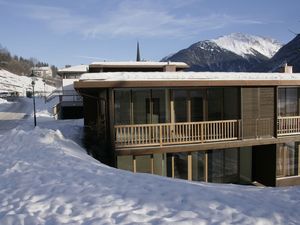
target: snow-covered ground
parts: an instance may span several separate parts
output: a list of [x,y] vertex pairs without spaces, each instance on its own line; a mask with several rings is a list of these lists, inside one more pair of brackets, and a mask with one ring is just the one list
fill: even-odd
[[[299,208],[300,204],[300,187],[276,188],[261,188],[245,186],[198,183],[161,177],[148,174],[137,174],[108,167],[91,158],[76,142],[80,143],[82,120],[55,121],[52,117],[42,99],[37,99],[37,119],[38,127],[33,128],[32,116],[19,122],[19,126],[0,135],[0,225],[7,225],[19,224],[30,225],[82,224],[87,225],[112,224],[263,224],[299,224],[300,218]],[[31,104],[30,98],[27,104]]]

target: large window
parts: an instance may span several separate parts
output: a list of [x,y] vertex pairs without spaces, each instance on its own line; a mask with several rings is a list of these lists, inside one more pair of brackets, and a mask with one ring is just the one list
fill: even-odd
[[188,92],[185,90],[174,90],[173,93],[174,106],[175,116],[175,122],[187,122],[188,120]]
[[149,111],[150,105],[150,90],[132,90],[132,95],[133,113],[132,111],[133,117],[133,124],[145,124],[150,123],[150,117],[151,119],[150,113],[150,109]]
[[118,125],[123,125],[130,124],[131,122],[131,114],[130,110],[131,102],[131,91],[129,90],[119,90],[115,91],[115,124]]
[[160,123],[164,123],[169,122],[169,116],[170,112],[169,105],[169,95],[167,89],[119,89],[115,91],[115,124],[118,125],[139,124]]
[[192,155],[192,180],[197,181],[205,181],[205,152],[193,152]]
[[290,143],[279,144],[277,147],[277,164],[276,171],[277,177],[281,177],[292,176],[298,175],[299,165],[299,143],[289,142]]
[[208,120],[219,120],[223,119],[223,88],[209,88],[208,91]]
[[299,115],[298,107],[299,105],[298,101],[299,97],[298,89],[296,88],[279,88],[278,95],[278,112],[280,116],[295,116]]
[[239,166],[238,168],[239,163],[238,148],[234,148],[232,149],[213,150],[208,153],[208,181],[212,182],[221,183],[238,183],[239,181]]
[[188,153],[184,152],[180,153],[168,153],[167,156],[167,176],[181,179],[188,179]]

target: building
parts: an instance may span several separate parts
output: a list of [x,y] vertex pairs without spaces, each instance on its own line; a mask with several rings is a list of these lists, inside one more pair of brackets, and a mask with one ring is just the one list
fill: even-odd
[[40,77],[44,78],[48,78],[52,77],[52,71],[51,67],[47,66],[45,67],[32,67],[31,69],[34,75]]
[[179,71],[188,68],[187,64],[183,63],[173,62],[161,62],[139,61],[133,61],[131,62],[95,62],[89,65],[85,65],[69,66],[58,70],[58,74],[62,79],[62,91],[56,94],[60,95],[60,103],[55,107],[55,111],[59,112],[58,118],[63,119],[70,119],[81,118],[83,117],[82,100],[81,98],[74,89],[73,83],[78,80],[80,76],[84,73],[89,72],[108,72],[125,71],[130,72],[165,71]]
[[114,165],[119,168],[137,172],[151,173],[165,176],[198,181],[245,184],[250,183],[256,183],[268,186],[280,186],[300,184],[300,156],[299,152],[300,134],[300,74],[266,73],[229,73],[159,72],[120,72],[116,73],[85,73],[80,80],[74,83],[74,87],[83,98],[84,116],[84,124],[87,131],[98,141],[97,152],[105,151],[112,152],[114,157]]
[[74,89],[73,82],[78,80],[80,76],[84,73],[88,72],[88,65],[79,65],[75,66],[67,66],[64,68],[58,70],[57,73],[61,78],[62,82],[61,88],[54,91],[47,97],[47,101],[49,101],[56,97],[59,97],[59,103],[53,107],[54,114],[57,118],[62,119],[77,119],[83,117],[82,98],[77,93]]

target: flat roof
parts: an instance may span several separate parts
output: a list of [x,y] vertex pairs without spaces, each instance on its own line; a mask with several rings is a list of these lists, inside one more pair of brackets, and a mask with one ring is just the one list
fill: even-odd
[[121,68],[119,67],[126,68],[150,68],[148,67],[154,68],[158,68],[163,67],[169,65],[175,66],[178,68],[187,68],[189,67],[186,63],[182,62],[163,62],[143,61],[131,61],[115,62],[111,62],[107,61],[109,62],[94,62],[89,65],[89,67],[103,67],[108,68],[106,67],[115,68]]
[[69,73],[80,72],[84,73],[88,71],[88,65],[77,65],[75,66],[67,67],[59,69],[58,72],[59,73]]
[[106,73],[86,73],[82,75],[79,81],[74,83],[76,88],[90,88],[121,87],[184,87],[191,86],[189,87],[204,86],[280,86],[278,85],[296,86],[300,85],[300,74],[298,73],[289,74],[285,73],[260,73],[214,72],[110,72]]

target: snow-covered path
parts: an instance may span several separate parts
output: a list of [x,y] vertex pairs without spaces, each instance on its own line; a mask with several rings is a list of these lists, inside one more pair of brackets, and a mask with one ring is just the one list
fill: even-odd
[[23,122],[24,119],[28,118],[31,114],[33,110],[33,105],[30,104],[30,100],[33,101],[30,99],[22,97],[16,99],[14,102],[11,102],[0,104],[0,134],[15,127],[19,125]]

